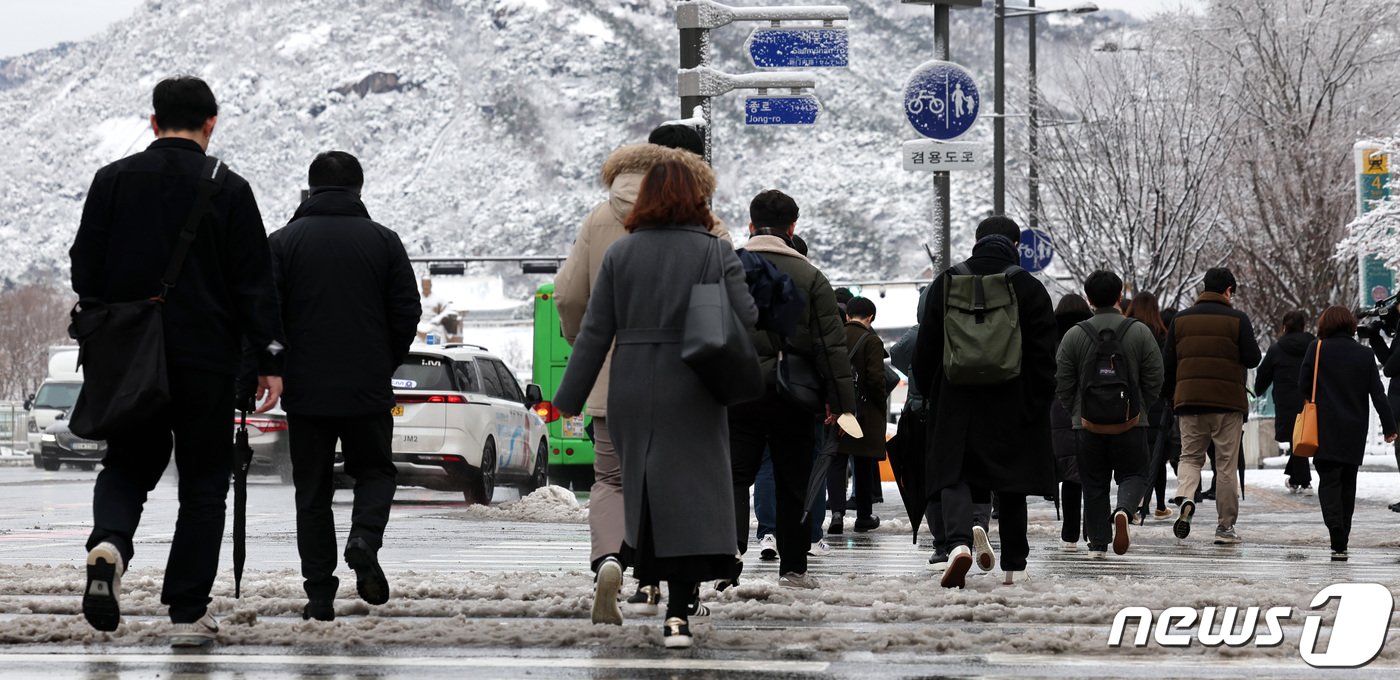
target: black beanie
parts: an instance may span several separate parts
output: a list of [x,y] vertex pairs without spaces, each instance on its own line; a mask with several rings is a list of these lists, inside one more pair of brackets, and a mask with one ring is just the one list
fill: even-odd
[[659,127],[652,131],[648,139],[649,143],[671,148],[687,150],[699,156],[704,156],[704,139],[696,130],[686,125],[674,124],[668,124]]

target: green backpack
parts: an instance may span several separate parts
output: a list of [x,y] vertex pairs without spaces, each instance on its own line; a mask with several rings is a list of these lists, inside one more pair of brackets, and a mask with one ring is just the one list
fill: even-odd
[[975,275],[963,262],[948,272],[945,288],[943,369],[948,382],[954,385],[988,385],[1004,383],[1019,376],[1022,358],[1022,346],[1017,299],[1010,278],[1024,269],[1012,264],[999,274]]

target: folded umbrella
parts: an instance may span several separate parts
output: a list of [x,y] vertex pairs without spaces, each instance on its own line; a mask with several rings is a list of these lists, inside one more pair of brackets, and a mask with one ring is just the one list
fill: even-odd
[[246,557],[246,524],[247,478],[253,454],[249,441],[247,427],[247,410],[243,408],[235,438],[234,519],[233,535],[234,543],[233,551],[235,590],[235,598],[241,598],[241,579]]
[[1170,409],[1163,409],[1162,421],[1158,424],[1159,432],[1150,463],[1143,497],[1138,507],[1139,524],[1143,524],[1150,509],[1151,497],[1158,475],[1164,475],[1164,469],[1166,464],[1167,444],[1171,436],[1171,428],[1173,415]]
[[917,544],[917,535],[928,505],[928,500],[925,490],[925,462],[926,423],[917,412],[910,411],[902,415],[897,427],[897,432],[887,449],[891,469],[901,496],[902,502],[912,526],[912,541]]
[[817,457],[814,459],[804,499],[804,511],[801,523],[805,527],[810,519],[811,508],[826,487],[826,479],[834,458],[838,455],[838,437],[835,426],[823,426],[822,437]]

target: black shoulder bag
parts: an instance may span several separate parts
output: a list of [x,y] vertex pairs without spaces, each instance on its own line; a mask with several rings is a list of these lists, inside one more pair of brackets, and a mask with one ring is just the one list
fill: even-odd
[[[723,274],[722,253],[715,253],[721,247],[717,238],[713,238],[701,270],[701,281],[692,286],[681,343],[681,359],[694,370],[701,381],[721,405],[730,406],[756,400],[764,394],[764,383],[756,352],[748,330],[742,325],[733,309]],[[704,283],[712,254],[716,256],[716,283]]]
[[105,440],[157,415],[166,407],[170,399],[164,338],[163,305],[169,291],[175,284],[213,195],[221,184],[226,173],[223,163],[211,156],[206,159],[200,178],[198,194],[180,234],[166,271],[162,277],[160,294],[149,299],[130,302],[108,303],[93,298],[81,299],[71,312],[70,334],[80,345],[78,364],[83,368],[84,382],[70,416],[69,427],[74,434],[89,440]]
[[[773,333],[772,338],[778,354],[776,390],[780,397],[807,412],[820,413],[826,404],[826,381],[814,360],[798,352],[777,335]],[[820,338],[820,332],[812,330],[812,324],[817,315],[812,305],[812,290],[805,291],[808,316],[808,331],[814,342]]]

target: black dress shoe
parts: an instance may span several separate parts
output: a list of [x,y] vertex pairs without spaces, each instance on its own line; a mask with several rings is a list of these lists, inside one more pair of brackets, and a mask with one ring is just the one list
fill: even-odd
[[378,562],[376,553],[368,547],[367,543],[362,538],[355,538],[348,542],[344,555],[347,564],[357,575],[357,590],[362,600],[371,605],[383,605],[389,600],[389,584]]
[[867,532],[879,527],[881,522],[879,515],[872,515],[865,517],[858,517],[853,525],[856,532]]

